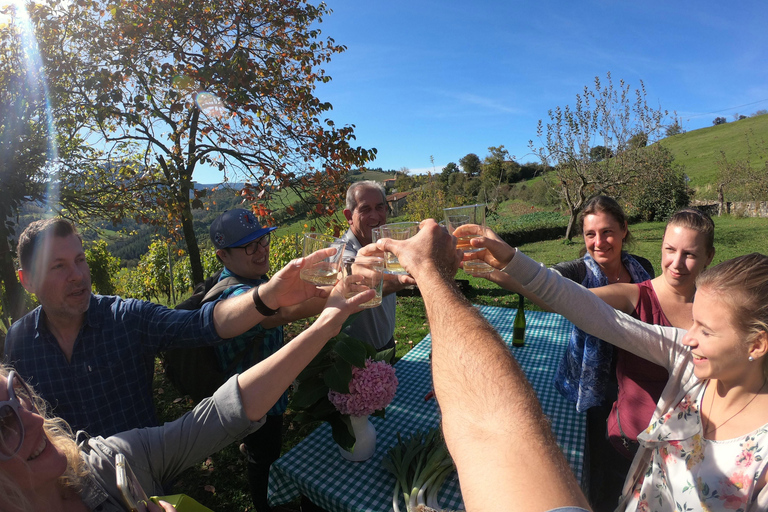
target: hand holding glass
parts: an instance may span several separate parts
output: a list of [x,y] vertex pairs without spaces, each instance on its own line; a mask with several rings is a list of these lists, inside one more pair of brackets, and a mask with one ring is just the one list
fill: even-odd
[[336,252],[332,255],[311,265],[309,265],[301,269],[300,276],[302,280],[321,286],[326,285],[334,285],[338,279],[338,275],[341,269],[342,257],[345,246],[345,242],[343,240],[327,235],[316,233],[308,233],[304,235],[303,246],[303,258],[319,250],[329,248],[335,248]]
[[385,263],[383,258],[375,256],[358,256],[354,258],[349,258],[344,260],[344,273],[349,282],[345,282],[346,288],[345,297],[350,298],[372,288],[375,292],[374,298],[359,305],[362,308],[371,308],[379,306],[382,301],[383,279],[384,267]]
[[[444,209],[446,227],[451,234],[457,238],[457,248],[461,249],[465,254],[474,254],[485,249],[472,247],[470,243],[471,239],[484,236],[485,230],[485,216],[486,204],[469,205]],[[464,260],[463,267],[466,273],[476,276],[489,274],[493,269],[490,265],[479,259]]]
[[[405,240],[414,236],[418,233],[419,222],[401,222],[399,223],[386,224],[373,229],[372,235],[374,242],[380,238],[389,238],[395,240]],[[386,252],[386,265],[387,273],[392,274],[407,275],[408,273],[399,262],[397,256],[390,252]]]

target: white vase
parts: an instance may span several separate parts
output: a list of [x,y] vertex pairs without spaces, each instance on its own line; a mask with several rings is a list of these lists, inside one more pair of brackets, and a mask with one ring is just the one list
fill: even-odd
[[348,451],[339,446],[340,453],[346,459],[352,461],[364,461],[370,458],[374,453],[376,446],[376,430],[372,423],[368,420],[368,416],[349,416],[356,441],[352,451]]

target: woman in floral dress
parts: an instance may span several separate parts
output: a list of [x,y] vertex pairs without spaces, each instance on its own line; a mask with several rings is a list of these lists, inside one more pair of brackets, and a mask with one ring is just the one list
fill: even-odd
[[755,253],[724,262],[700,274],[692,310],[693,321],[689,330],[646,324],[612,308],[589,291],[551,271],[507,245],[489,230],[484,237],[471,244],[489,249],[475,254],[499,270],[492,273],[490,279],[502,285],[512,278],[525,289],[533,292],[555,310],[589,333],[667,369],[670,375],[649,425],[638,437],[640,446],[631,466],[618,511],[735,511],[752,512],[768,510],[767,472],[768,462],[768,285],[768,256]]

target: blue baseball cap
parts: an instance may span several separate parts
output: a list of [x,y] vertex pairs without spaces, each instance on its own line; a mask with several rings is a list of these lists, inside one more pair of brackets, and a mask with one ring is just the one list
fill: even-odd
[[255,215],[250,211],[243,209],[227,210],[214,220],[210,228],[210,238],[216,248],[221,249],[245,245],[252,241],[261,237],[277,229],[276,227],[262,227]]

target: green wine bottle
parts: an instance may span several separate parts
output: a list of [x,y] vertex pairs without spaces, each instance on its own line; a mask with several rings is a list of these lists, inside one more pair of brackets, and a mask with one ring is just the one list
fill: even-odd
[[524,304],[525,300],[522,295],[518,294],[518,308],[513,323],[513,347],[520,347],[524,346],[525,330],[526,320],[525,322]]

